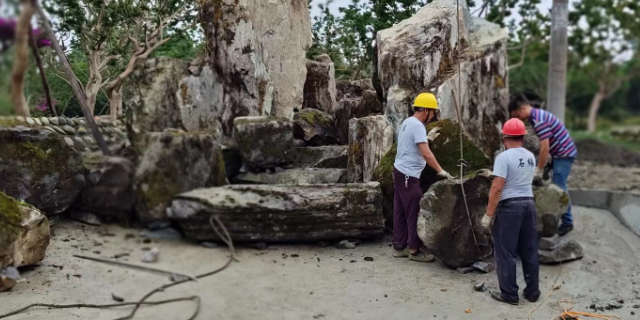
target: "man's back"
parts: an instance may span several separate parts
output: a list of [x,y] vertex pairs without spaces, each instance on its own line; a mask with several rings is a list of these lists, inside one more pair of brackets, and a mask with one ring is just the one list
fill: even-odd
[[577,150],[565,126],[552,114],[544,110],[532,108],[531,117],[530,117],[537,135],[540,140],[549,139],[549,153],[555,158],[575,158],[577,154]]
[[497,156],[495,161],[493,175],[505,179],[505,184],[501,195],[500,200],[504,200],[512,198],[527,197],[533,197],[532,184],[535,171],[536,163],[534,155],[529,151],[521,147],[519,148],[511,148],[503,152]]
[[425,127],[423,123],[415,117],[410,117],[403,121],[402,125],[399,131],[397,152],[394,165],[395,168],[404,174],[417,178],[419,178],[422,171],[426,165],[426,161],[423,157],[417,144],[422,143],[427,143],[427,135]]

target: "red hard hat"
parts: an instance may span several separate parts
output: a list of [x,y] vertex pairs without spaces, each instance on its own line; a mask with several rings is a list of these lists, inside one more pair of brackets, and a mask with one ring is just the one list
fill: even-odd
[[526,135],[527,131],[524,123],[520,120],[516,118],[512,118],[505,123],[503,127],[502,133],[505,135],[510,136],[521,136]]

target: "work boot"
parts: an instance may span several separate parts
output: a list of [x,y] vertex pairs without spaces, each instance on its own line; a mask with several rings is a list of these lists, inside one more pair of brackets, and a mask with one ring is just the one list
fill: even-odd
[[558,232],[559,236],[563,236],[565,235],[572,230],[573,230],[573,225],[567,225],[563,224],[559,227]]
[[519,302],[518,300],[513,301],[505,300],[503,297],[501,292],[499,291],[491,291],[490,294],[492,298],[498,301],[518,306]]
[[538,300],[540,296],[540,293],[536,294],[538,295],[529,296],[531,297],[524,295],[525,299],[532,303],[536,303]]
[[415,253],[410,253],[409,256],[409,260],[420,262],[431,262],[435,261],[435,257],[432,255],[427,253],[420,250],[419,250]]
[[400,250],[392,249],[392,254],[394,258],[404,258],[409,257],[410,253],[408,248],[404,248],[406,249]]

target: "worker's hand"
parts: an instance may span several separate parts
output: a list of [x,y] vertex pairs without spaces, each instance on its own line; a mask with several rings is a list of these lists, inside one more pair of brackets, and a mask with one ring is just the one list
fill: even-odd
[[493,222],[493,217],[486,214],[485,214],[481,221],[481,224],[483,228],[490,228],[491,226],[492,220]]
[[429,141],[433,141],[440,135],[439,131],[442,129],[440,127],[436,127],[429,131],[427,137]]
[[443,170],[437,174],[438,177],[444,179],[452,180],[456,178],[454,177],[447,172],[448,171]]

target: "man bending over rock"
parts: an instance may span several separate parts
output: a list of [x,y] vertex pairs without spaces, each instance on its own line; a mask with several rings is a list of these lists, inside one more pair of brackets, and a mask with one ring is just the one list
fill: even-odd
[[436,118],[436,114],[438,107],[435,95],[431,93],[422,93],[414,101],[414,115],[403,121],[398,137],[398,146],[393,170],[394,188],[394,247],[393,256],[399,258],[409,257],[410,260],[422,262],[431,262],[435,260],[434,256],[426,253],[426,250],[419,250],[424,247],[417,233],[417,220],[420,207],[420,200],[423,195],[420,185],[420,176],[426,164],[438,172],[438,178],[453,179],[451,175],[442,169],[428,146],[428,140],[434,140],[439,134],[436,128],[427,135],[425,124]]
[[489,201],[487,211],[481,222],[483,228],[489,228],[495,215],[495,222],[493,229],[495,262],[500,288],[500,292],[491,292],[491,296],[496,300],[515,305],[519,303],[518,286],[516,280],[516,265],[518,256],[521,260],[525,279],[527,286],[524,291],[525,298],[532,302],[536,302],[540,296],[539,280],[538,241],[536,226],[536,211],[533,197],[532,184],[536,168],[534,155],[523,147],[526,130],[524,123],[520,120],[515,118],[506,122],[503,128],[504,142],[506,150],[496,157],[493,174],[494,178],[489,196]]

